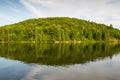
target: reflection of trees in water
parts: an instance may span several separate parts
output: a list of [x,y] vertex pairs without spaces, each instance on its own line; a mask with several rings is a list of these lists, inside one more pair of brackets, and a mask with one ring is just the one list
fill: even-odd
[[107,57],[113,58],[112,57],[113,55],[118,53],[119,51],[120,53],[120,44],[102,43],[88,44],[83,43],[79,44],[1,44],[0,47],[0,52],[1,50],[0,56],[3,57],[12,59],[17,60],[19,60],[28,63],[34,63],[48,65],[66,65],[75,64],[84,63],[89,61],[93,61],[97,59],[103,59]]

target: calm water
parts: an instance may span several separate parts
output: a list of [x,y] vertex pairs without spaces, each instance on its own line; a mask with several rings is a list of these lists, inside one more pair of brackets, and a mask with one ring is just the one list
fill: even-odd
[[98,43],[94,44],[90,43],[83,43],[81,44],[0,44],[0,80],[120,80],[120,44],[112,43]]

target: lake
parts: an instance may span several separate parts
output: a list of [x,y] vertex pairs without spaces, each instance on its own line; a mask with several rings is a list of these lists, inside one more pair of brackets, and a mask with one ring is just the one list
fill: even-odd
[[71,44],[16,44],[18,43],[14,44],[7,43],[5,44],[0,44],[0,80],[120,80],[120,44],[118,43],[91,43]]

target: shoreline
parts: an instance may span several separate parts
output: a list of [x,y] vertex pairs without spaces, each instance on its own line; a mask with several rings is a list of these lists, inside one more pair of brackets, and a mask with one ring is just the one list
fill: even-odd
[[84,43],[98,43],[96,42],[100,43],[98,42],[105,43],[103,42],[107,43],[106,42],[119,43],[120,41],[120,40],[116,40],[102,41],[91,41],[93,40],[89,41],[91,40],[87,41],[78,41],[75,40],[71,41],[0,41],[0,44],[5,43],[34,43],[32,44],[37,43],[53,43],[57,44],[64,43],[68,44],[71,43],[77,43],[75,44],[79,43],[77,44]]

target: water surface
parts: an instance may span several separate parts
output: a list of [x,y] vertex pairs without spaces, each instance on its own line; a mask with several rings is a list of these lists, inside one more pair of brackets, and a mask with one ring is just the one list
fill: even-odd
[[112,43],[94,43],[96,44],[90,43],[82,43],[80,44],[0,44],[0,80],[119,80],[120,78],[120,53],[120,44]]

